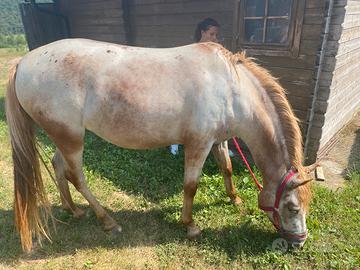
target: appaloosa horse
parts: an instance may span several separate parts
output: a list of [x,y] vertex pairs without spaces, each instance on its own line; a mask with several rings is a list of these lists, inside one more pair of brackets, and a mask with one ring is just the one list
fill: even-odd
[[20,60],[11,72],[6,96],[6,112],[11,138],[14,165],[15,197],[15,218],[24,251],[32,248],[32,236],[47,236],[47,211],[40,211],[39,207],[49,209],[39,167],[38,154],[35,143],[34,122],[44,130],[57,147],[53,162],[57,182],[60,191],[63,207],[70,210],[77,217],[84,213],[73,204],[67,180],[85,197],[107,230],[121,231],[120,226],[106,212],[87,187],[82,167],[85,128],[112,143],[125,148],[142,149],[161,147],[176,143],[183,144],[185,149],[184,196],[182,220],[187,227],[189,238],[194,238],[201,233],[192,218],[193,200],[202,168],[211,148],[224,174],[227,192],[234,202],[239,202],[231,178],[231,165],[227,152],[226,140],[237,135],[247,144],[264,179],[264,188],[259,195],[259,204],[268,214],[269,218],[283,235],[293,242],[304,243],[307,234],[305,216],[310,196],[309,189],[302,177],[302,153],[301,136],[298,124],[281,87],[269,73],[240,54],[233,54],[219,45],[210,43],[195,44],[176,48],[160,49],[131,47],[82,39],[66,39],[49,44],[30,52]]

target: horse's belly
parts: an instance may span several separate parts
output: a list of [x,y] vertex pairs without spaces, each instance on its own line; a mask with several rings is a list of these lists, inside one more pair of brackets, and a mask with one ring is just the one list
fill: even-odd
[[90,119],[85,117],[85,127],[104,139],[120,147],[136,149],[145,149],[161,147],[175,143],[182,143],[182,133],[181,122],[174,120],[170,120],[162,119],[161,114],[159,114],[157,119],[153,119],[142,114],[138,115],[134,114],[130,117],[127,113],[126,113],[112,115],[111,117],[102,115],[100,114]]
[[114,127],[106,125],[102,125],[102,128],[92,128],[91,125],[88,129],[104,139],[116,145],[124,148],[137,149],[145,149],[156,148],[165,146],[169,145],[173,143],[181,143],[181,139],[176,137],[171,138],[167,135],[167,131],[162,134],[155,131],[151,133],[131,127]]

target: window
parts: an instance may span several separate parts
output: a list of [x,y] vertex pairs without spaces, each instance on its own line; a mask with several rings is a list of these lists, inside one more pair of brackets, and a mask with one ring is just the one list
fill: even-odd
[[235,32],[237,40],[235,45],[237,49],[246,49],[251,54],[255,54],[287,56],[298,56],[301,29],[304,12],[304,5],[305,1],[301,0],[238,0],[235,13]]

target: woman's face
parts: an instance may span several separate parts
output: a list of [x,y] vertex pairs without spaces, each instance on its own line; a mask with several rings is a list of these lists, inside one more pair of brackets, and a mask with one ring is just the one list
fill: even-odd
[[218,37],[219,28],[216,26],[210,26],[208,30],[204,31],[201,31],[201,37],[200,42],[214,42],[218,43],[219,42]]

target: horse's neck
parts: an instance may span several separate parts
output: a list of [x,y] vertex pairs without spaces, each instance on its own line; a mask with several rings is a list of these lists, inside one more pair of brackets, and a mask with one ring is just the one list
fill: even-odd
[[276,112],[272,109],[263,104],[260,106],[253,106],[261,109],[258,111],[253,111],[246,120],[244,119],[243,123],[240,127],[238,133],[247,145],[258,168],[263,176],[265,185],[272,185],[276,186],[278,182],[285,173],[290,167],[289,157],[281,125]]
[[287,155],[284,151],[283,147],[281,147],[281,142],[274,140],[267,136],[267,132],[263,132],[265,133],[259,136],[254,136],[254,138],[247,141],[246,143],[250,150],[254,159],[255,163],[263,176],[265,185],[272,184],[276,186],[278,182],[288,169],[290,163],[286,159]]

